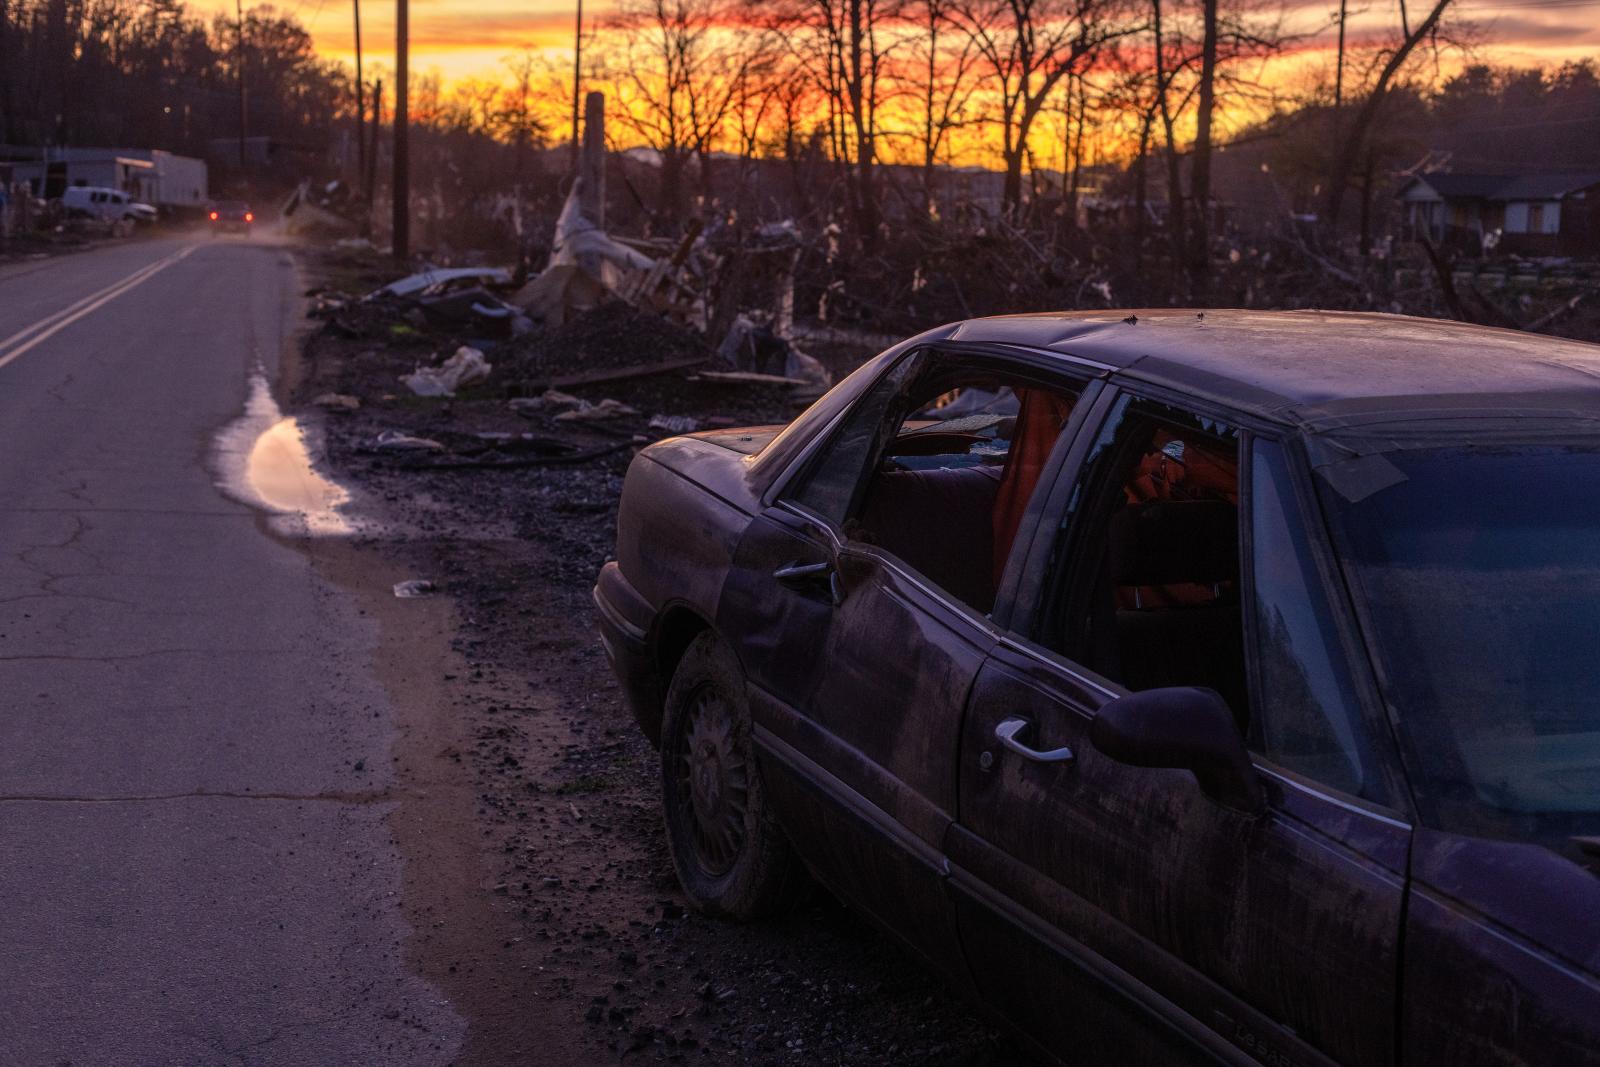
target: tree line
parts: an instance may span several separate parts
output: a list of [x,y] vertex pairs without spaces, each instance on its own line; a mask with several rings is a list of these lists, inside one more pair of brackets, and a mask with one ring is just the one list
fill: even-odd
[[0,0],[0,143],[21,146],[74,145],[153,146],[204,156],[208,140],[239,135],[242,81],[249,132],[315,148],[323,147],[337,117],[344,111],[348,77],[340,65],[317,57],[309,33],[293,18],[266,6],[252,8],[241,21],[220,15],[209,21],[190,13],[180,0]]
[[[583,82],[608,92],[614,147],[646,146],[660,166],[653,190],[633,192],[660,233],[681,228],[695,203],[714,204],[758,161],[790,169],[796,201],[827,200],[855,246],[871,251],[885,233],[886,164],[895,164],[892,193],[931,216],[941,169],[970,163],[1000,168],[1000,215],[1016,225],[1046,199],[1071,218],[1097,164],[1117,163],[1141,221],[1159,199],[1165,236],[1193,288],[1203,287],[1214,226],[1215,154],[1226,146],[1270,137],[1291,157],[1278,170],[1296,184],[1296,199],[1335,233],[1371,206],[1374,170],[1402,167],[1436,149],[1465,160],[1496,144],[1507,161],[1594,162],[1599,95],[1592,62],[1550,71],[1497,71],[1481,65],[1439,76],[1464,30],[1449,0],[1396,0],[1383,29],[1338,35],[1338,53],[1283,77],[1285,56],[1340,28],[1334,21],[1290,31],[1280,0],[624,0],[589,33]],[[248,130],[316,152],[356,126],[355,85],[346,67],[316,56],[309,33],[292,17],[265,5],[207,21],[174,0],[0,0],[0,141],[12,144],[146,144],[194,154],[239,131],[241,79]],[[506,58],[502,71],[444,86],[436,76],[413,76],[411,110],[439,195],[480,197],[535,179],[546,167],[541,149],[564,138],[573,89],[571,69],[532,48]],[[381,128],[386,118],[383,72],[369,70],[359,129]]]

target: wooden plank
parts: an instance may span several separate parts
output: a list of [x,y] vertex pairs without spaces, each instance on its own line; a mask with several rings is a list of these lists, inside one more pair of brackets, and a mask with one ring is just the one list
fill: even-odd
[[558,389],[645,377],[674,372],[702,365],[710,360],[710,356],[698,356],[666,361],[632,365],[541,379],[530,379],[530,386],[541,388],[553,388]]

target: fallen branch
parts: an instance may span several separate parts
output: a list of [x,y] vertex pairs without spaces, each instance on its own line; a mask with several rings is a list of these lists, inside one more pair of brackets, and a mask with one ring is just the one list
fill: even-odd
[[1586,301],[1600,294],[1600,288],[1583,291],[1577,294],[1553,310],[1521,328],[1529,332],[1538,332],[1551,325],[1560,318],[1574,311]]
[[1443,261],[1435,247],[1425,234],[1419,234],[1417,238],[1436,274],[1445,301],[1453,316],[1460,321],[1475,322],[1465,309],[1455,287],[1451,267]]
[[576,386],[591,385],[651,376],[692,368],[709,362],[710,356],[695,356],[674,360],[662,361],[553,377],[546,379],[531,379],[527,384],[528,388],[547,389],[564,389]]

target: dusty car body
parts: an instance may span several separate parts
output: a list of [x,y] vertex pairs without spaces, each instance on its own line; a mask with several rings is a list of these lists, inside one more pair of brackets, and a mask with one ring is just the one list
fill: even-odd
[[603,640],[641,727],[660,747],[669,844],[688,896],[703,909],[745,918],[782,905],[800,865],[1055,1058],[1069,1063],[1600,1063],[1600,724],[1590,639],[1600,628],[1600,347],[1391,315],[1144,311],[976,319],[914,337],[871,360],[788,426],[675,437],[641,451],[625,480],[616,552],[594,589]]

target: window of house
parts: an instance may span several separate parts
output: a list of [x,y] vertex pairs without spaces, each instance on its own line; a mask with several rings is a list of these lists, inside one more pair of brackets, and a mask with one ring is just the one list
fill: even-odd
[[978,612],[988,613],[1027,506],[1071,414],[1082,387],[1067,381],[1048,382],[1022,371],[1008,371],[972,358],[922,353],[897,365],[856,405],[810,465],[789,499],[836,526],[848,541],[884,550]]
[[1222,695],[1243,724],[1249,717],[1240,597],[1239,501],[1239,448],[1236,431],[1224,424],[1154,403],[1123,398],[1115,407],[1089,454],[1070,502],[1052,568],[1039,637],[1045,645],[1133,691],[1179,685],[1208,687]]

